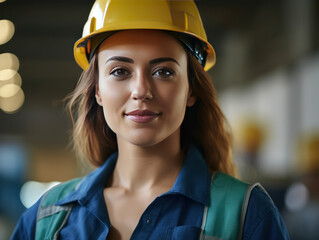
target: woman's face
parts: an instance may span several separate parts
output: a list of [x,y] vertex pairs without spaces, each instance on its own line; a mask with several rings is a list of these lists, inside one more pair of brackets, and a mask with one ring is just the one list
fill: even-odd
[[99,49],[98,56],[98,63],[99,75],[98,84],[96,88],[96,98],[99,105],[103,107],[104,116],[109,127],[114,131],[117,136],[118,141],[126,141],[132,144],[140,146],[152,146],[159,143],[168,138],[172,137],[179,141],[179,133],[181,124],[184,118],[186,106],[194,105],[195,99],[191,94],[188,83],[187,68],[187,55],[183,48],[177,40],[167,33],[161,31],[149,30],[129,30],[119,32],[113,35],[103,42]]

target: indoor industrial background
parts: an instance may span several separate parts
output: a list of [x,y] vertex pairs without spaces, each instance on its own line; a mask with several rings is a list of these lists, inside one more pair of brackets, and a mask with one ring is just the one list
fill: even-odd
[[[319,0],[201,0],[196,2],[202,16],[209,40],[215,48],[217,55],[217,65],[209,72],[217,89],[220,103],[232,127],[234,138],[234,157],[243,180],[261,182],[270,193],[286,221],[292,239],[312,240],[319,239],[319,51]],[[57,0],[53,1],[33,0],[0,0],[0,240],[8,239],[17,220],[23,210],[31,205],[49,186],[89,172],[88,166],[77,161],[70,145],[72,125],[67,113],[63,99],[75,86],[81,71],[73,59],[73,44],[80,37],[93,0]],[[14,31],[9,30],[14,25]]]

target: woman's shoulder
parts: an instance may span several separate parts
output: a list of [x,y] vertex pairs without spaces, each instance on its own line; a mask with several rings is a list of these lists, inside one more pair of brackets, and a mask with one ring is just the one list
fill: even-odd
[[[19,239],[34,239],[36,226],[39,216],[39,209],[45,209],[46,206],[56,204],[60,200],[66,196],[72,191],[76,189],[82,178],[77,178],[62,183],[57,185],[50,189],[43,195],[41,197],[36,203],[29,208],[25,210],[19,219],[11,238],[12,240]],[[41,210],[40,213],[41,216]]]
[[273,201],[266,191],[260,187],[255,187],[252,191],[250,198],[249,204],[249,208],[256,209],[258,210],[259,214],[266,214],[270,211],[274,211],[278,209],[277,208],[274,203]]
[[34,239],[35,234],[35,230],[37,215],[38,210],[42,197],[34,204],[34,205],[24,211],[24,212],[19,219],[18,223],[17,224],[11,237],[11,240],[17,240],[22,239],[29,240]]
[[243,239],[256,239],[260,240],[267,239],[289,239],[288,232],[284,223],[277,208],[272,200],[265,190],[257,187],[252,190],[252,192],[249,201],[244,226]]

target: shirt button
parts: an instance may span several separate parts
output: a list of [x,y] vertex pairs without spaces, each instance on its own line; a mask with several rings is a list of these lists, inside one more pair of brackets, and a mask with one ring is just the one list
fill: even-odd
[[151,223],[151,218],[147,218],[146,223],[149,224]]

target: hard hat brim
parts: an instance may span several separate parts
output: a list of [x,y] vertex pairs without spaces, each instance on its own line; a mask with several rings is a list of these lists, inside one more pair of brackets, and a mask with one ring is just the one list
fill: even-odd
[[139,30],[137,29],[146,30],[148,29],[153,30],[161,30],[170,31],[181,33],[192,36],[198,39],[204,43],[207,47],[206,51],[207,53],[206,64],[205,62],[204,70],[207,71],[215,65],[216,61],[216,57],[214,49],[210,43],[206,40],[196,35],[189,32],[185,32],[185,30],[177,28],[173,30],[171,26],[164,27],[163,24],[158,24],[154,23],[146,27],[144,22],[142,26],[138,26],[138,23],[130,22],[132,23],[128,23],[124,28],[122,23],[119,27],[116,23],[111,26],[109,24],[107,28],[108,29],[102,28],[80,39],[75,43],[74,48],[74,53],[75,59],[77,63],[82,69],[86,71],[89,66],[89,60],[87,56],[87,47],[85,43],[87,41],[95,36],[103,33],[121,30]]

